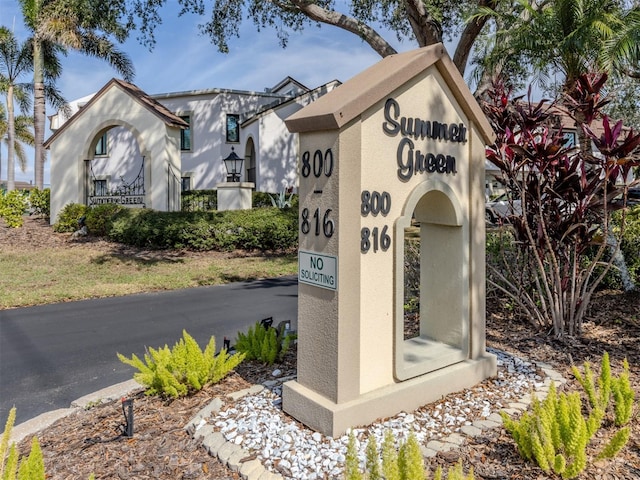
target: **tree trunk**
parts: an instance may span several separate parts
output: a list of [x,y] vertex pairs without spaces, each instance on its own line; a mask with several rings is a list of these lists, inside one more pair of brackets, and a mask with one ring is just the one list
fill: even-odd
[[35,150],[34,161],[35,186],[40,189],[43,190],[44,168],[46,153],[43,146],[44,140],[46,111],[44,81],[44,62],[43,53],[40,41],[34,36],[33,45],[34,71],[34,143]]
[[[483,29],[489,18],[487,17],[482,17],[467,23],[461,34],[460,38],[452,59],[461,74],[463,76],[467,65],[469,56],[477,38],[481,31]],[[487,7],[493,9],[495,9],[497,1],[493,0],[478,0],[478,7]]]
[[15,163],[14,159],[15,143],[15,118],[13,100],[13,85],[9,82],[7,93],[7,113],[8,127],[7,131],[8,139],[8,149],[7,172],[7,191],[11,191],[15,189]]
[[421,0],[404,0],[404,4],[410,24],[420,47],[428,46],[433,44],[442,42],[442,29],[441,25],[426,9],[424,2]]

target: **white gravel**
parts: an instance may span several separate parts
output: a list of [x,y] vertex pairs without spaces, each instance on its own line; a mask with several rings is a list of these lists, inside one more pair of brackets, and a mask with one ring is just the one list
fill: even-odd
[[[286,477],[304,479],[336,478],[342,475],[349,434],[333,439],[309,429],[282,412],[281,383],[256,395],[247,395],[211,417],[209,422],[230,441],[255,454],[265,467]],[[487,349],[498,358],[498,375],[480,384],[409,413],[401,412],[395,416],[365,427],[353,429],[357,439],[360,461],[364,465],[364,451],[368,437],[375,434],[377,444],[381,445],[386,431],[390,429],[398,444],[404,442],[412,430],[422,446],[431,440],[437,440],[459,431],[462,427],[487,418],[541,385],[543,380],[534,364],[493,349]]]

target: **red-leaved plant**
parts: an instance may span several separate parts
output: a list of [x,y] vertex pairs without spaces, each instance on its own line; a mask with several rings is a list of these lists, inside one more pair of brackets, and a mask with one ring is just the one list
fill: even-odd
[[[555,336],[578,335],[587,307],[594,292],[612,265],[619,243],[609,226],[610,215],[614,209],[625,208],[630,168],[640,165],[640,133],[623,128],[622,122],[613,122],[600,110],[607,102],[600,92],[606,81],[605,75],[583,75],[564,102],[532,102],[530,89],[527,101],[520,97],[512,98],[512,92],[500,81],[496,81],[481,104],[496,133],[496,142],[487,149],[487,157],[501,172],[500,180],[512,199],[521,199],[521,209],[513,205],[497,248],[488,245],[488,254],[498,254],[488,265],[488,284],[506,294],[540,327],[552,327]],[[579,130],[581,148],[568,144],[559,119],[564,114],[574,119]],[[594,134],[596,123],[601,124],[602,134]],[[612,201],[622,193],[624,201]],[[588,148],[592,141],[595,149]]]

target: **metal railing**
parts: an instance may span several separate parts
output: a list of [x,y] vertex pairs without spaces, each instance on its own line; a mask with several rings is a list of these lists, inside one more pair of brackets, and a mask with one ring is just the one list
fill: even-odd
[[92,206],[108,204],[116,204],[135,207],[145,207],[144,160],[143,156],[140,171],[134,180],[128,183],[125,180],[122,176],[120,177],[121,183],[114,188],[96,192],[96,183],[99,180],[94,173],[91,161],[89,161],[90,171],[90,180],[88,200],[88,205]]

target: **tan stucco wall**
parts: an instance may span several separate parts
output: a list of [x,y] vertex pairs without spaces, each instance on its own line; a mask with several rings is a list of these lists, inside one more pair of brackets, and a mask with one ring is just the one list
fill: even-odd
[[128,127],[137,139],[141,154],[145,156],[145,187],[147,195],[146,207],[161,210],[167,210],[167,186],[168,166],[170,164],[179,178],[181,169],[180,150],[180,129],[169,126],[158,117],[114,85],[82,112],[78,120],[70,123],[50,145],[51,157],[51,222],[54,223],[60,210],[68,203],[85,203],[86,190],[85,167],[85,160],[93,158],[96,139],[107,127],[118,125]]

